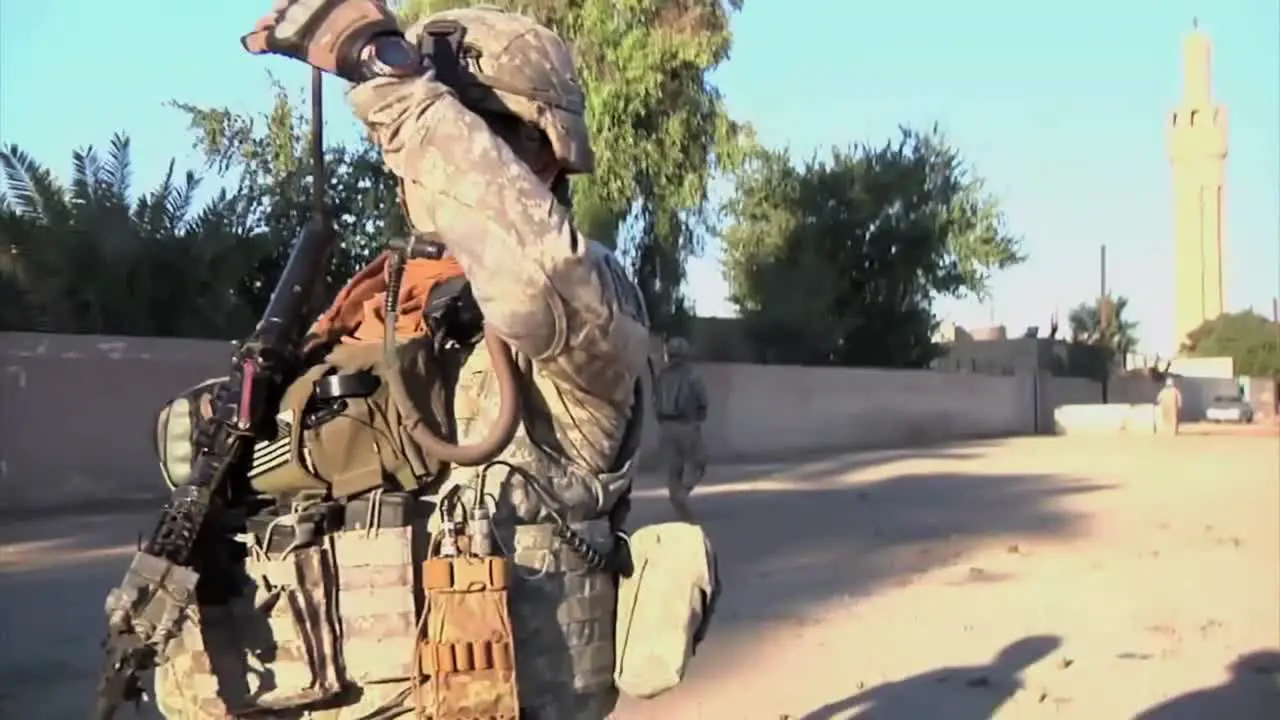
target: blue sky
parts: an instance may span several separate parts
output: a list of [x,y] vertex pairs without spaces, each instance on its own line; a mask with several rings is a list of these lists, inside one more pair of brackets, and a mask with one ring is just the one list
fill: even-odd
[[[971,327],[996,319],[1016,331],[1028,325],[1047,326],[1051,314],[1097,295],[1098,247],[1107,244],[1109,285],[1127,297],[1145,350],[1166,351],[1172,348],[1171,191],[1163,128],[1179,94],[1180,42],[1195,15],[1214,41],[1214,92],[1231,113],[1227,198],[1227,303],[1233,309],[1251,306],[1269,314],[1271,298],[1280,294],[1280,4],[1272,0],[1087,0],[1058,4],[997,0],[872,2],[868,0],[751,0],[735,22],[735,55],[716,75],[734,115],[755,125],[766,144],[790,147],[803,156],[833,145],[888,138],[900,123],[924,126],[937,122],[1001,197],[1013,229],[1025,238],[1028,263],[995,279],[993,303],[943,302],[941,315]],[[180,115],[162,106],[169,98],[248,111],[266,109],[268,70],[302,93],[308,73],[292,62],[246,56],[236,39],[271,4],[265,0],[136,0],[114,4],[76,0],[0,0],[0,142],[17,143],[60,172],[68,171],[70,152],[76,145],[105,144],[113,131],[125,130],[133,136],[138,187],[154,185],[172,156],[185,168],[199,163]],[[691,267],[691,290],[701,314],[730,314],[714,244]],[[357,131],[335,82],[326,99],[330,137],[353,137]]]

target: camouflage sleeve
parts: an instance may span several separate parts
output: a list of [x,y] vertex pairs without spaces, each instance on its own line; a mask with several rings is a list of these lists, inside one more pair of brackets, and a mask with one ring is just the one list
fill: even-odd
[[380,78],[360,84],[349,91],[350,102],[380,148],[389,170],[404,181],[405,201],[410,221],[418,230],[438,232],[466,272],[488,324],[517,350],[528,356],[559,380],[571,382],[590,394],[622,400],[644,367],[648,349],[647,317],[639,293],[610,251],[577,235],[567,210],[557,202],[550,191],[488,126],[430,74],[410,79]]
[[698,422],[702,422],[706,421],[709,406],[707,390],[704,382],[700,374],[693,372],[689,379],[689,388],[693,398],[696,413],[695,417]]

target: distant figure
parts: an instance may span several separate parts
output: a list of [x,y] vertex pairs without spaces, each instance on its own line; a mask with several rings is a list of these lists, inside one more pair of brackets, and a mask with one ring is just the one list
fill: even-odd
[[[705,385],[691,361],[689,344],[684,338],[672,337],[666,344],[666,364],[655,380],[655,413],[659,423],[661,448],[667,464],[667,482],[670,501],[681,521],[692,522],[693,516],[687,501],[691,492],[703,478],[706,465],[702,446],[701,427],[707,416],[708,400]],[[690,472],[686,477],[686,467]]]
[[1177,436],[1179,427],[1179,415],[1182,404],[1182,396],[1175,384],[1173,377],[1167,377],[1165,386],[1158,395],[1156,401],[1158,415],[1157,420],[1157,434]]

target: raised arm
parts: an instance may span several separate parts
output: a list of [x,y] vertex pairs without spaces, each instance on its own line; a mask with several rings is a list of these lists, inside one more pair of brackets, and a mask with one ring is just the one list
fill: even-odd
[[405,202],[414,227],[438,232],[465,270],[490,327],[517,349],[558,377],[594,395],[613,396],[642,370],[648,342],[647,322],[641,297],[610,251],[579,236],[566,209],[485,122],[457,99],[453,92],[430,73],[414,78],[378,78],[355,86],[349,94],[354,109],[380,147],[388,168],[404,182]]

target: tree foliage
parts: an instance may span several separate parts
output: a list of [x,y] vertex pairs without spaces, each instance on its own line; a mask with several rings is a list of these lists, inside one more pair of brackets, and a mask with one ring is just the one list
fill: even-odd
[[1204,323],[1189,334],[1182,348],[1185,353],[1193,357],[1232,357],[1236,374],[1242,376],[1280,378],[1280,325],[1252,311],[1244,311],[1236,313],[1227,313]]
[[931,304],[937,296],[985,295],[992,272],[1022,262],[1018,239],[1008,232],[997,204],[936,129],[925,134],[904,128],[899,138],[879,146],[864,145],[833,150],[828,160],[812,159],[798,166],[785,151],[758,150],[736,175],[736,190],[725,209],[732,220],[723,237],[726,274],[733,300],[765,362],[924,368],[939,352],[930,337],[935,324]]
[[[271,110],[259,116],[177,102],[171,104],[186,114],[198,148],[210,169],[231,182],[241,203],[247,230],[263,238],[267,251],[237,287],[257,313],[264,309],[291,247],[315,209],[312,180],[314,171],[308,116],[296,109],[283,85],[274,82],[275,96]],[[330,143],[325,151],[327,191],[324,201],[340,241],[328,274],[330,295],[377,253],[391,234],[404,231],[404,221],[397,199],[395,179],[385,170],[378,150],[366,141],[353,148]]]
[[1068,320],[1071,342],[1106,347],[1113,356],[1124,358],[1136,349],[1138,342],[1137,331],[1138,323],[1128,319],[1125,314],[1129,300],[1123,296],[1112,297],[1105,296],[1092,303],[1081,303],[1069,312]]
[[130,139],[117,133],[103,155],[90,146],[73,152],[70,183],[60,183],[53,172],[14,144],[0,150],[4,192],[0,197],[0,329],[112,334],[227,337],[245,328],[254,318],[243,298],[231,289],[262,253],[258,237],[246,229],[244,209],[238,199],[222,191],[200,209],[194,203],[201,180],[194,172],[175,178],[173,162],[159,185],[150,192],[133,197]]
[[[720,94],[707,75],[728,57],[731,45],[730,16],[743,5],[740,0],[497,0],[491,4],[529,14],[560,33],[573,47],[587,98],[588,118],[596,159],[596,173],[573,180],[575,221],[586,234],[617,249],[628,261],[645,296],[655,327],[676,330],[692,310],[683,291],[686,259],[700,252],[702,238],[714,229],[714,209],[708,199],[710,184],[718,172],[736,164],[748,135],[728,115]],[[434,11],[475,4],[466,0],[405,0],[397,4],[402,18],[411,23]]]

